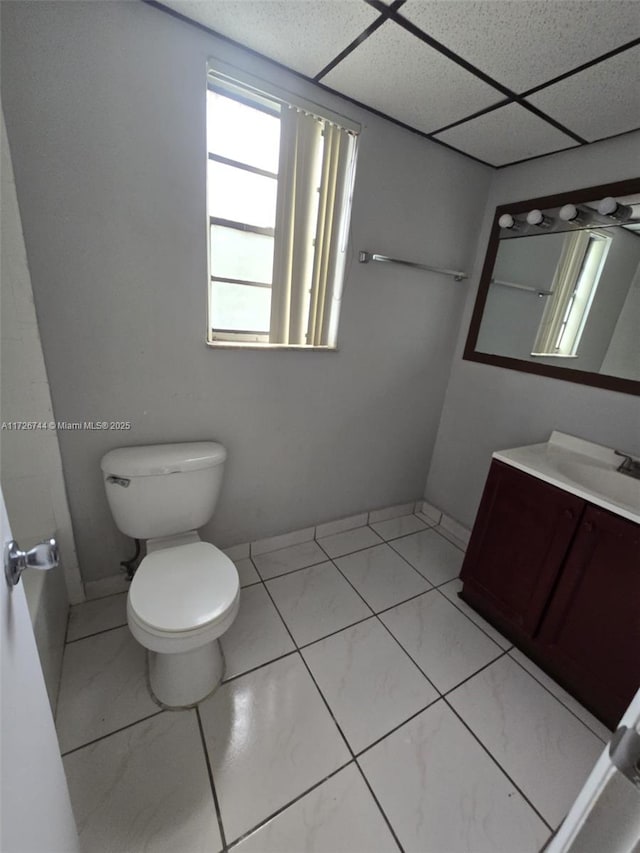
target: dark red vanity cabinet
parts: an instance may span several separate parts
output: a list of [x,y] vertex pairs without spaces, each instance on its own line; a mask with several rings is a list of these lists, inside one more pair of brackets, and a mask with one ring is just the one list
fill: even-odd
[[586,503],[577,497],[503,463],[493,460],[461,573],[464,584],[463,598],[482,612],[511,635],[530,637],[536,632]]
[[592,505],[588,505],[537,637],[541,651],[574,694],[612,727],[616,725],[640,685],[640,526]]
[[503,463],[493,460],[461,573],[464,585],[460,596],[511,639],[610,727],[614,728],[640,684],[640,526]]

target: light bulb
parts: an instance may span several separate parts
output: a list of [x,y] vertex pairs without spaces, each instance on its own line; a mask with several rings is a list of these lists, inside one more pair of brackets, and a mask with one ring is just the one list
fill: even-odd
[[560,219],[567,222],[581,223],[583,220],[581,213],[574,204],[566,204],[560,209],[559,214]]
[[603,216],[607,216],[618,221],[625,221],[631,217],[633,212],[631,206],[619,204],[613,197],[606,197],[599,202],[597,208],[598,212]]
[[515,231],[520,230],[521,223],[514,219],[511,214],[506,213],[506,214],[501,215],[498,221],[499,227],[505,229],[510,229]]
[[526,219],[528,224],[544,228],[550,228],[554,221],[549,217],[545,216],[539,209],[534,209],[528,213]]

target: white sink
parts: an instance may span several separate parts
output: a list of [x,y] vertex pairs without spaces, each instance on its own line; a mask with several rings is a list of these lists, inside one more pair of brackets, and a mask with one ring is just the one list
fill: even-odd
[[547,442],[493,453],[494,458],[528,473],[619,515],[640,524],[640,481],[618,471],[622,459],[611,449],[554,430]]
[[586,462],[568,460],[557,463],[559,471],[573,481],[619,504],[640,508],[640,481],[617,471],[596,460],[590,460]]

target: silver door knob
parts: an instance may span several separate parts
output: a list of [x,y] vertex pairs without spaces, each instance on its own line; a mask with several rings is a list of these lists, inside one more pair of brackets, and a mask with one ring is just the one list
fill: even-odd
[[12,586],[17,584],[23,571],[27,568],[42,570],[47,570],[57,567],[59,560],[59,552],[56,540],[52,537],[38,544],[28,551],[22,551],[17,542],[13,540],[6,544],[4,557],[5,575],[8,584]]

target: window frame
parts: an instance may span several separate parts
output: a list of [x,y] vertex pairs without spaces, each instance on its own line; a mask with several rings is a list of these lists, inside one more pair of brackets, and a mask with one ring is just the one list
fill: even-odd
[[[341,253],[346,254],[348,226],[350,222],[357,155],[357,139],[361,131],[361,125],[324,107],[281,89],[217,60],[209,59],[207,63],[207,96],[210,91],[281,120],[283,108],[290,106],[322,121],[329,122],[355,138],[346,164],[348,178],[340,211],[341,226],[338,232]],[[216,280],[248,287],[268,288],[274,293],[273,272],[270,283],[220,276],[212,273],[211,240],[212,226],[229,227],[245,232],[262,234],[274,238],[274,262],[278,245],[275,228],[266,228],[210,215],[208,200],[209,184],[208,163],[215,162],[279,181],[279,174],[210,151],[208,141],[206,147],[207,179],[207,346],[224,348],[289,349],[303,351],[334,351],[338,350],[337,333],[338,317],[334,317],[335,307],[325,301],[324,305],[331,318],[333,340],[330,344],[284,343],[273,342],[269,339],[273,333],[273,314],[268,330],[255,331],[244,329],[216,329],[212,323],[212,287]],[[339,295],[342,291],[345,262],[338,262]],[[273,108],[271,104],[278,104],[278,109]]]

